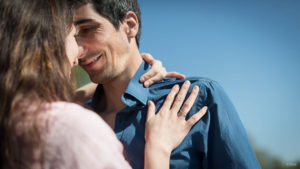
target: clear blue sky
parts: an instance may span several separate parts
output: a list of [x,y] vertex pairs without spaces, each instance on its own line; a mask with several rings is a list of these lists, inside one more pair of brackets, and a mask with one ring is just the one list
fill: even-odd
[[155,57],[161,60],[168,71],[177,71],[189,76],[199,76],[208,77],[217,81],[222,85],[235,105],[249,135],[257,147],[269,152],[287,162],[293,162],[300,157],[300,74],[300,0],[213,0],[209,1],[201,0],[139,0],[142,11],[143,32],[141,42],[141,51],[150,53]]

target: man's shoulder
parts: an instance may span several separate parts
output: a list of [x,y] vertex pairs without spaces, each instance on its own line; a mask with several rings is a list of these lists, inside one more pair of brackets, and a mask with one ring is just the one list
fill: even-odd
[[182,85],[185,81],[189,81],[191,82],[191,86],[193,86],[197,85],[201,88],[211,88],[220,87],[219,83],[216,81],[209,78],[203,77],[188,77],[184,79],[168,78],[166,78],[156,83],[151,86],[151,89],[170,89],[176,84]]
[[200,90],[199,93],[200,96],[206,98],[208,93],[210,95],[217,92],[217,93],[223,90],[219,83],[209,78],[203,77],[188,77],[184,79],[168,78],[166,78],[150,86],[149,91],[149,99],[159,100],[163,98],[167,95],[168,95],[170,91],[175,84],[177,84],[180,86],[187,80],[191,82],[191,86],[188,93],[190,93],[193,87],[194,86],[198,86]]

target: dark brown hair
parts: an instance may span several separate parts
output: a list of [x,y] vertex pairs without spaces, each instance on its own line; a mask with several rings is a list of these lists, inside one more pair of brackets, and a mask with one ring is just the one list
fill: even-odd
[[39,128],[40,122],[37,118],[42,111],[39,111],[45,103],[57,101],[72,101],[73,96],[73,92],[72,88],[69,84],[69,76],[70,66],[65,49],[65,39],[72,23],[73,15],[73,10],[69,5],[67,0],[0,0],[0,105],[0,152],[1,156],[0,169],[15,168],[32,168],[32,160],[42,162],[42,153],[37,157],[34,156],[33,147],[42,150],[43,144]]

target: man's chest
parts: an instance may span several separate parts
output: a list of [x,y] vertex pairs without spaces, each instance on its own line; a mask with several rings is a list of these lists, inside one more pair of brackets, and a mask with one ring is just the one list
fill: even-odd
[[[145,140],[144,136],[145,132],[145,125],[146,115],[147,109],[143,109],[139,110],[133,111],[125,116],[125,114],[117,114],[115,121],[115,126],[114,130],[119,140],[123,143],[125,151],[131,166],[135,169],[143,168],[144,164],[144,156]],[[203,160],[204,155],[201,151],[192,140],[192,133],[190,133],[180,145],[172,152],[170,162],[170,168],[176,169],[187,168],[201,168]]]

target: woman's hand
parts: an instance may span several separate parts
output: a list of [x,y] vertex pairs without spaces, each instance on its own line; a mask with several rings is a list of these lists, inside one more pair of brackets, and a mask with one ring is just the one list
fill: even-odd
[[[199,90],[198,86],[193,87],[193,89],[190,95],[183,105],[183,102],[190,86],[190,82],[186,81],[182,86],[180,90],[178,85],[174,86],[168,95],[163,105],[157,114],[155,114],[155,105],[150,100],[148,103],[148,112],[146,122],[146,126],[145,137],[146,141],[145,152],[145,168],[151,169],[158,168],[169,168],[170,153],[179,145],[188,133],[194,124],[200,120],[207,110],[206,106],[199,111],[187,120],[186,121],[186,116],[189,111],[193,105],[195,100],[197,97]],[[160,161],[158,163],[154,161]]]
[[143,85],[146,87],[148,87],[154,83],[163,79],[166,77],[172,77],[180,79],[184,79],[185,77],[184,75],[176,72],[166,72],[166,70],[163,66],[161,61],[157,60],[156,60],[149,54],[143,53],[141,55],[145,61],[151,65],[151,69],[143,75],[141,76],[140,81],[140,82],[145,84]]

